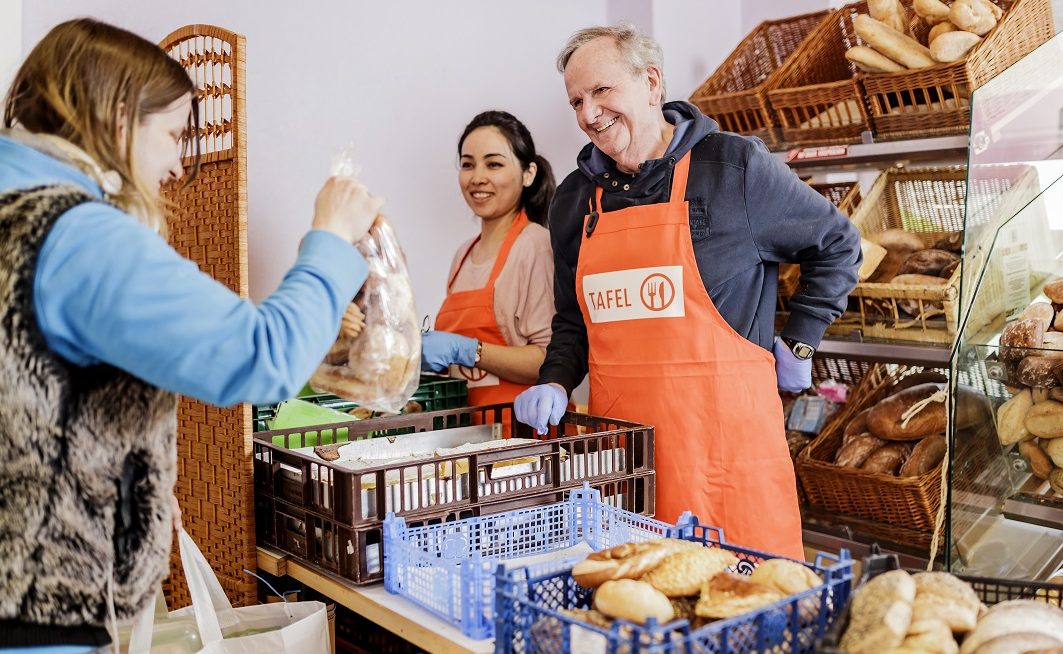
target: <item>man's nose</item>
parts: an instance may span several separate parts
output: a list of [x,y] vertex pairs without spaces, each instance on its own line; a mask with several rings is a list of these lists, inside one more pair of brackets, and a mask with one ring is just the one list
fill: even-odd
[[585,100],[581,108],[581,114],[583,122],[588,125],[594,122],[600,116],[601,112],[597,104],[589,100]]

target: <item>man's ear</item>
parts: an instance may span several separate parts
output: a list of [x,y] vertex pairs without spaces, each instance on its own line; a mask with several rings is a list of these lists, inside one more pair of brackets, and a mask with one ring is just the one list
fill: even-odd
[[662,77],[661,72],[656,66],[650,66],[646,69],[646,73],[649,86],[651,106],[659,106],[663,105],[665,101],[662,90]]
[[523,187],[530,187],[536,178],[537,172],[537,165],[535,162],[531,162],[523,173]]

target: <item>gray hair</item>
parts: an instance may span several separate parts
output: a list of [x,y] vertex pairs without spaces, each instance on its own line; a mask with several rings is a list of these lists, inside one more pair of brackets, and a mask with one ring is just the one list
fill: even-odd
[[661,99],[662,103],[667,99],[663,69],[663,51],[659,43],[653,38],[642,33],[630,22],[621,22],[614,26],[599,26],[582,29],[573,34],[559,54],[556,60],[558,71],[563,73],[571,57],[579,48],[600,37],[610,37],[635,74],[643,73],[650,67],[655,67],[660,71],[661,83]]

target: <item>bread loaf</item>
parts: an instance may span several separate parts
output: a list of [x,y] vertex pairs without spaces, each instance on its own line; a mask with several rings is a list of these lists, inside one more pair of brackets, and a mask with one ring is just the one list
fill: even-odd
[[913,622],[921,620],[940,620],[947,624],[951,632],[962,634],[970,632],[975,626],[982,602],[970,584],[946,572],[922,572],[912,576],[916,584],[916,596],[913,608]]
[[1046,302],[1034,302],[1027,306],[1019,316],[1019,320],[1025,320],[1029,319],[1040,320],[1043,324],[1044,330],[1049,331],[1055,318],[1055,311],[1050,303]]
[[766,560],[760,563],[750,576],[750,581],[772,588],[786,595],[794,595],[817,587],[823,584],[823,580],[806,566],[791,560],[778,558]]
[[1061,647],[1060,640],[1054,637],[1038,633],[1022,632],[1020,633],[1008,633],[987,641],[971,653],[974,654],[1014,654],[1018,652],[1024,654],[1060,654]]
[[[931,247],[934,249],[944,250],[956,254],[962,253],[963,239],[963,232],[953,232],[937,240]],[[934,28],[937,29],[944,27],[951,27],[950,23],[942,23]],[[949,30],[941,30],[939,34],[944,32]]]
[[936,619],[921,619],[914,617],[900,647],[889,652],[893,654],[926,654],[932,652],[936,654],[958,654],[959,648],[948,625],[944,621]]
[[867,432],[867,426],[866,417],[871,408],[867,408],[857,413],[846,425],[843,431],[843,445],[847,444],[855,437]]
[[955,0],[950,8],[948,19],[961,30],[973,33],[982,37],[994,28],[997,22],[997,14],[992,3],[987,0]]
[[859,69],[865,72],[879,73],[886,72],[897,72],[907,70],[904,66],[900,65],[884,55],[871,48],[863,46],[854,46],[846,51],[845,55],[846,59],[853,62]]
[[903,34],[911,35],[907,13],[903,6],[899,0],[868,0],[867,4],[870,16],[886,25]]
[[1025,426],[1026,415],[1033,406],[1032,393],[1027,389],[1016,394],[1001,405],[997,411],[996,422],[998,441],[1004,446],[1031,439],[1033,436]]
[[959,257],[955,254],[944,250],[934,249],[924,249],[910,254],[905,260],[900,269],[898,274],[918,274],[939,277],[944,268],[959,261]]
[[1063,304],[1063,278],[1046,283],[1043,288],[1044,294],[1054,303],[1059,304]]
[[1063,645],[1063,612],[1059,608],[1039,601],[1022,599],[1005,601],[995,605],[979,618],[976,628],[964,639],[961,649],[961,654],[972,654],[980,650],[982,645],[1000,636],[1017,633],[1037,633],[1057,638],[1057,643]]
[[868,427],[871,434],[882,439],[907,441],[918,440],[930,435],[945,432],[947,424],[947,410],[945,401],[928,401],[917,413],[911,414],[907,422],[903,424],[905,414],[916,405],[928,400],[945,387],[941,384],[930,383],[918,385],[895,394],[880,401],[872,408],[867,417]]
[[[1063,439],[1049,439],[1039,446],[1043,452],[1050,460],[1055,467],[1063,468]],[[1047,480],[1047,475],[1037,475]],[[1025,445],[1026,443],[1021,444]]]
[[942,373],[932,370],[925,370],[907,375],[898,380],[891,388],[889,394],[894,394],[920,384],[931,383],[948,384],[948,377]]
[[1029,433],[1043,439],[1051,439],[1063,437],[1063,403],[1052,400],[1048,400],[1037,404],[1033,404],[1026,413],[1024,423]]
[[893,570],[873,577],[855,591],[850,608],[850,622],[840,643],[840,649],[851,654],[876,654],[897,647],[902,643],[910,625],[916,593],[915,581],[905,570]]
[[944,435],[932,435],[920,440],[915,446],[900,469],[899,476],[904,477],[917,477],[937,469],[940,465],[947,453],[947,441]]
[[936,61],[944,63],[959,61],[965,58],[970,51],[982,41],[981,36],[965,31],[952,31],[941,35],[930,44],[931,55]]
[[647,583],[631,579],[605,581],[594,594],[594,605],[597,610],[608,617],[624,619],[638,624],[645,624],[649,618],[655,618],[660,625],[671,621],[675,615],[672,603],[665,595]]
[[860,469],[868,473],[879,474],[895,475],[909,456],[912,450],[911,445],[900,443],[889,443],[872,452],[861,466]]
[[866,15],[857,15],[853,21],[854,29],[859,36],[873,48],[886,56],[910,69],[916,69],[931,66],[935,64],[928,48],[909,36],[890,27]]
[[915,0],[913,4],[913,8],[916,14],[923,18],[925,22],[932,26],[949,20],[949,6],[938,0]]
[[835,457],[835,464],[842,467],[859,468],[874,451],[885,445],[885,441],[866,433],[855,437],[847,444],[838,450]]
[[1000,344],[999,359],[1003,362],[1017,363],[1026,356],[1038,353],[1034,350],[1041,347],[1044,336],[1044,324],[1038,319],[1026,319],[1011,322],[1005,325],[1000,336]]
[[[1052,457],[1034,440],[1030,440],[1018,443],[1018,451],[1025,458],[1029,465],[1031,472],[1037,477],[1041,479],[1047,480],[1054,466]],[[1047,442],[1051,444],[1056,442],[1063,444],[1063,439],[1054,439]],[[1063,449],[1059,452],[1063,456]]]
[[916,235],[905,230],[897,228],[891,228],[871,236],[870,240],[877,243],[892,252],[898,252],[906,255],[919,250],[925,249],[926,246],[922,239]]
[[1020,361],[1016,368],[1015,379],[1026,386],[1047,388],[1060,386],[1058,375],[1063,365],[1063,361],[1056,357],[1040,356],[1027,356]]
[[[932,46],[935,39],[943,34],[954,31],[957,29],[952,23],[947,21],[947,20],[934,25],[931,29],[928,35],[928,43]],[[938,247],[936,244],[934,247]]]

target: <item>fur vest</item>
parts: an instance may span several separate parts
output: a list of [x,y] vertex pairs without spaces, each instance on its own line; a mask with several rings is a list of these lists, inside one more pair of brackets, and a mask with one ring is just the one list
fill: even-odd
[[75,187],[47,186],[0,193],[0,621],[25,627],[104,627],[108,614],[108,585],[113,585],[114,606],[119,619],[131,617],[151,600],[167,570],[172,536],[172,492],[176,471],[176,396],[108,365],[76,367],[49,350],[34,313],[33,291],[38,252],[58,218],[78,203],[98,201]]

